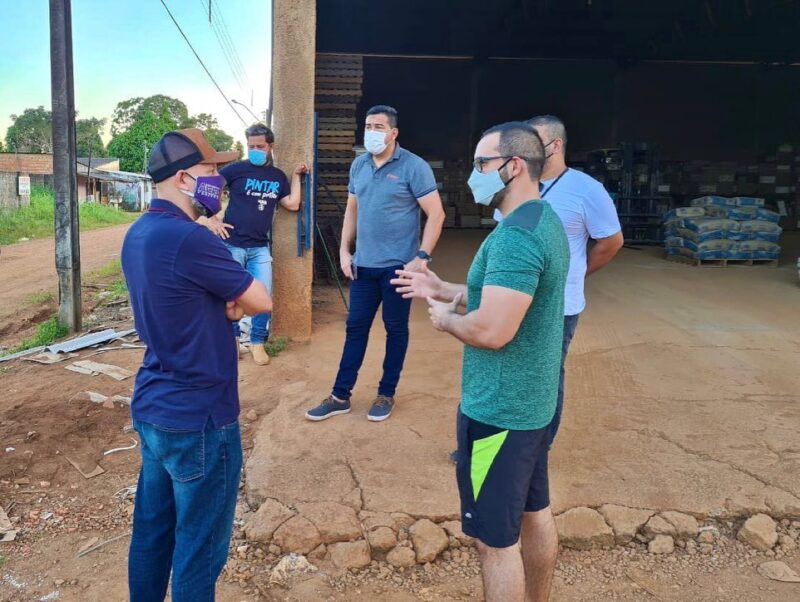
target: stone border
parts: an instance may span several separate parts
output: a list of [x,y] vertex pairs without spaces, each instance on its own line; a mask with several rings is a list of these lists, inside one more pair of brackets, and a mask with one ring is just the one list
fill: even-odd
[[[418,518],[402,513],[358,512],[350,506],[334,502],[301,503],[292,508],[268,497],[244,527],[248,542],[269,546],[269,552],[276,556],[291,553],[305,555],[314,560],[327,560],[340,569],[359,569],[369,566],[373,560],[384,561],[398,568],[434,562],[445,550],[471,546],[474,540],[462,532],[460,521],[450,520],[438,524],[427,518]],[[564,547],[578,550],[605,549],[635,543],[646,544],[651,554],[670,554],[676,546],[687,549],[709,546],[720,537],[719,529],[712,525],[701,527],[696,518],[681,512],[632,508],[606,503],[597,509],[586,507],[571,508],[555,517],[560,543]],[[800,531],[800,522],[783,518],[784,525],[793,535],[778,535],[776,522],[767,514],[757,514],[747,519],[738,532],[738,539],[758,551],[787,553],[795,549]]]

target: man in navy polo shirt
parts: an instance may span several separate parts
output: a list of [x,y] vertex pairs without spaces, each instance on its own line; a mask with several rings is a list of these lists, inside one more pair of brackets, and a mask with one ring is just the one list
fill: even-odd
[[[263,124],[256,124],[247,128],[248,158],[226,166],[219,171],[229,187],[230,199],[222,221],[215,218],[200,221],[224,240],[234,258],[257,280],[263,283],[271,293],[273,278],[271,244],[273,222],[279,206],[291,211],[297,211],[301,204],[301,176],[309,170],[307,164],[301,163],[293,170],[291,186],[284,172],[272,163],[272,151],[275,140],[272,130]],[[263,344],[268,340],[271,314],[266,313],[253,316],[250,331],[250,349],[254,362],[259,365],[266,365],[271,362]],[[236,322],[235,331],[238,339],[239,330]]]
[[[367,416],[370,421],[381,422],[390,416],[409,341],[409,317],[411,300],[402,298],[391,283],[397,269],[419,272],[429,261],[440,236],[445,217],[432,168],[421,158],[398,145],[398,112],[390,106],[378,105],[367,111],[364,140],[367,153],[356,158],[351,167],[348,199],[341,240],[340,260],[343,273],[352,280],[345,344],[336,381],[331,394],[318,406],[306,412],[307,420],[318,421],[349,412],[351,394],[366,352],[370,329],[379,306],[383,306],[382,313],[387,335],[383,372],[377,395]],[[420,209],[427,215],[427,222],[420,242]],[[355,255],[350,253],[355,242]]]
[[128,231],[122,249],[122,265],[130,294],[136,329],[147,347],[136,381],[131,408],[134,425],[140,437],[142,461],[136,496],[132,539],[129,554],[129,589],[132,602],[164,600],[172,571],[172,601],[213,600],[216,581],[226,561],[236,503],[242,460],[237,382],[238,355],[230,321],[271,310],[272,300],[265,287],[245,271],[216,236],[195,222],[198,216],[218,212],[224,179],[217,173],[217,165],[236,159],[234,153],[216,153],[200,130],[190,129],[166,133],[151,151],[148,169],[158,192],[149,209]]

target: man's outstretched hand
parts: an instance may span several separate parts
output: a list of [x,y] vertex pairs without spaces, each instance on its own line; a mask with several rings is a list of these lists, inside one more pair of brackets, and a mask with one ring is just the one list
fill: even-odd
[[427,262],[423,262],[420,271],[396,270],[397,277],[389,282],[397,288],[397,292],[402,295],[404,299],[421,298],[430,298],[435,299],[440,296],[442,289],[442,281],[433,271],[429,270]]
[[446,323],[450,316],[457,313],[462,297],[462,293],[458,293],[452,302],[446,303],[437,301],[430,297],[426,298],[429,305],[429,315],[434,328],[440,331],[446,330]]

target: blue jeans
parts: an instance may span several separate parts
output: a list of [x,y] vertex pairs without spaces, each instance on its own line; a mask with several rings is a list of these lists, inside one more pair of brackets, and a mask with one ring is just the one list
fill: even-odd
[[[234,259],[258,281],[265,285],[270,294],[272,294],[273,273],[272,268],[272,258],[269,246],[263,247],[242,248],[226,244]],[[271,313],[264,313],[252,316],[252,324],[250,334],[250,342],[256,344],[263,344],[268,340],[271,317]],[[239,323],[234,322],[234,332],[237,338],[240,336]]]
[[138,421],[133,423],[140,436],[142,463],[135,500],[133,532],[129,553],[129,589],[131,602],[155,602],[164,600],[172,570],[172,601],[177,602],[212,602],[215,598],[215,583],[226,562],[232,532],[242,461],[241,439],[238,421],[216,430],[210,420],[204,431],[189,431],[170,429]]
[[574,336],[577,327],[580,314],[564,317],[564,328],[562,350],[562,358],[556,410],[552,421],[550,425],[549,440],[549,446],[552,446],[558,432],[562,416],[564,397],[565,364],[570,344]]
[[350,305],[346,328],[346,339],[338,373],[333,390],[333,395],[342,400],[349,400],[366,352],[370,330],[379,306],[382,306],[382,316],[387,335],[382,379],[379,384],[378,395],[394,397],[403,366],[409,342],[409,319],[411,304],[411,299],[403,299],[390,282],[395,276],[395,271],[404,267],[400,265],[389,268],[373,268],[353,267],[355,278],[350,285]]

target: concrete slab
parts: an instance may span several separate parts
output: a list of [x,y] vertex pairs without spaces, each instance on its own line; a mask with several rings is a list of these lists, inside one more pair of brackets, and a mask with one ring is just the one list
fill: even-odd
[[[564,424],[551,457],[551,495],[556,512],[580,505],[597,507],[605,503],[662,510],[678,510],[699,516],[737,516],[766,511],[774,515],[800,515],[800,404],[796,393],[800,388],[800,325],[795,260],[778,269],[758,266],[712,269],[672,264],[661,259],[657,250],[624,250],[613,264],[588,280],[589,305],[582,317],[568,363],[567,398]],[[291,383],[276,390],[276,408],[261,423],[247,471],[248,494],[254,503],[270,496],[290,505],[306,501],[343,501],[370,510],[442,518],[458,515],[458,500],[449,453],[454,447],[454,417],[459,395],[461,351],[459,343],[431,329],[423,303],[414,303],[410,349],[394,415],[386,423],[370,424],[365,417],[380,376],[385,336],[378,316],[354,398],[353,413],[321,423],[306,423],[302,413],[328,395],[337,368],[344,336],[344,312],[332,291],[322,292],[312,344],[294,349],[277,369]],[[474,233],[447,232],[433,267],[447,279],[462,279],[481,238]],[[264,383],[249,377],[242,394],[258,396]]]

